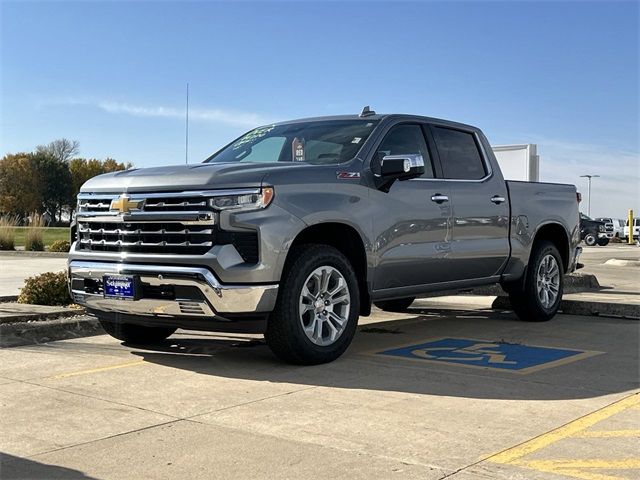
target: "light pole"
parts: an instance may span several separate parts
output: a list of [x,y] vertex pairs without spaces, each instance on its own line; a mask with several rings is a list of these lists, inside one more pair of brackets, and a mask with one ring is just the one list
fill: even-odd
[[597,175],[582,175],[579,177],[583,178],[587,178],[588,180],[588,214],[587,214],[590,218],[591,214],[590,212],[591,192],[591,182],[592,178],[597,178],[601,176]]

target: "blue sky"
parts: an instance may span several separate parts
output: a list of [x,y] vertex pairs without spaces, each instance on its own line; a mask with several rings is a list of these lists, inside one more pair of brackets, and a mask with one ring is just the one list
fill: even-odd
[[184,162],[184,87],[188,80],[191,94],[190,162],[196,162],[256,124],[297,117],[358,112],[367,103],[380,112],[416,113],[461,121],[481,126],[493,144],[537,142],[543,180],[575,183],[585,191],[583,172],[602,175],[595,180],[591,214],[624,216],[627,207],[640,208],[638,2],[421,2],[409,3],[387,2],[234,2],[1,2],[1,121],[0,154],[28,149],[62,136],[80,140],[82,156],[131,161],[138,167]]

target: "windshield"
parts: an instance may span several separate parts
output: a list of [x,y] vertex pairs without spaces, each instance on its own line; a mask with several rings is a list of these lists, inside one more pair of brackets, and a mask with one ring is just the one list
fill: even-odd
[[228,146],[208,158],[204,162],[219,163],[248,162],[303,162],[319,165],[326,165],[343,163],[354,158],[361,147],[377,124],[377,120],[364,120],[355,120],[317,121],[265,126],[254,129],[241,137]]

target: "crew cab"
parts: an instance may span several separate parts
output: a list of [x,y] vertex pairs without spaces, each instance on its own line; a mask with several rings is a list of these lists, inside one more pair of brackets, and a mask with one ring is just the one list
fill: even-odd
[[563,293],[564,275],[575,270],[581,249],[577,192],[574,185],[505,181],[483,131],[470,125],[416,115],[378,114],[365,107],[361,114],[297,120],[258,127],[236,139],[199,164],[136,169],[106,174],[90,179],[81,187],[68,266],[71,295],[98,318],[108,333],[124,342],[148,344],[162,341],[178,329],[263,333],[270,348],[280,359],[297,364],[317,364],[337,359],[352,342],[359,316],[369,316],[373,304],[386,311],[405,311],[416,298],[438,291],[462,290],[498,282],[509,294],[515,315],[526,321],[547,321],[557,313]]

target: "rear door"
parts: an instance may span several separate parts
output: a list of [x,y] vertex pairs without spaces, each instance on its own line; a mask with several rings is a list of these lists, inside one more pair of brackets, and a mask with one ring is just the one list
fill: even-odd
[[453,224],[450,261],[451,268],[456,280],[469,280],[490,277],[499,274],[508,259],[510,251],[509,240],[509,207],[507,186],[499,171],[493,171],[490,160],[487,156],[488,143],[484,146],[483,139],[478,132],[445,125],[431,124],[429,128],[442,170],[443,176],[450,188]]
[[446,281],[451,274],[446,258],[450,251],[451,229],[451,208],[448,183],[436,177],[432,156],[424,137],[426,126],[418,122],[395,124],[385,135],[374,151],[371,165],[374,173],[379,173],[379,162],[384,155],[421,154],[425,163],[425,173],[422,178],[395,182],[387,193],[372,189],[372,203],[377,209],[373,214],[374,230],[377,234],[374,247],[378,258],[374,281],[374,290],[383,290],[422,285]]

